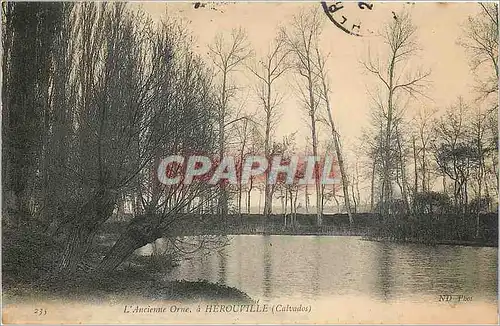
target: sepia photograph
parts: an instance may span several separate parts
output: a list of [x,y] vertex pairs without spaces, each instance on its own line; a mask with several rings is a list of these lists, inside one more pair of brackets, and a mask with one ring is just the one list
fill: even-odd
[[2,324],[498,324],[498,189],[498,86],[499,2],[217,1],[143,1],[133,2],[109,1],[2,1],[1,130],[1,226]]

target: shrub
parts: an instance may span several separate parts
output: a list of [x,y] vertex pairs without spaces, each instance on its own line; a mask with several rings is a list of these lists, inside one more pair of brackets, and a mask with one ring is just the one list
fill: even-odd
[[30,283],[38,279],[51,270],[61,247],[56,241],[48,236],[38,227],[33,225],[16,228],[12,228],[4,229],[2,235],[2,263],[3,279],[5,283],[14,282]]

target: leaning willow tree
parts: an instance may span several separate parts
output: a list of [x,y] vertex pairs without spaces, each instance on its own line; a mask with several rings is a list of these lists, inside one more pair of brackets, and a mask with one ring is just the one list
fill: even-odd
[[37,233],[44,243],[57,243],[55,256],[45,268],[52,277],[71,276],[84,261],[98,229],[111,217],[120,199],[131,195],[139,202],[138,212],[101,261],[91,267],[98,273],[115,269],[137,249],[161,237],[175,234],[174,230],[182,228],[190,211],[203,204],[212,191],[207,184],[175,185],[167,186],[160,184],[155,176],[155,169],[163,156],[196,153],[217,153],[214,128],[214,89],[209,72],[199,57],[192,52],[188,33],[182,23],[168,18],[157,24],[144,14],[121,3],[10,3],[3,6],[4,41],[3,82],[3,178],[4,216],[11,234]]

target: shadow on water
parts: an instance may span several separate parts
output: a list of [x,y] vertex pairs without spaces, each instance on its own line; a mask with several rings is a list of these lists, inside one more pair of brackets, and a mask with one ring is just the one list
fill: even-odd
[[218,283],[225,284],[227,283],[227,278],[228,258],[228,254],[227,250],[224,250],[227,248],[223,248],[217,252],[218,256],[219,256],[218,263],[219,264],[218,269]]
[[262,237],[263,253],[263,293],[265,298],[270,298],[272,295],[272,256],[271,252],[272,244],[271,238],[268,234]]
[[[243,279],[242,278],[242,259],[238,259],[237,262],[237,287],[240,288],[241,288]],[[237,248],[241,248],[241,244],[242,238],[240,237],[236,237],[232,240],[234,241],[236,245],[235,247]],[[237,253],[240,254],[240,252]]]
[[311,280],[312,285],[312,289],[314,293],[319,293],[320,281],[321,260],[321,256],[323,248],[321,246],[321,237],[317,236],[314,236],[314,248],[313,252],[314,260],[314,268]]
[[199,262],[196,267],[197,268],[192,270],[195,271],[197,270],[200,275],[200,278],[207,280],[211,280],[212,278],[213,273],[212,269],[212,265],[210,262],[210,257],[206,255],[199,255],[198,258]]
[[378,267],[377,272],[377,283],[376,281],[377,289],[377,293],[382,300],[387,301],[391,299],[391,290],[394,285],[394,281],[391,273],[392,263],[392,249],[391,244],[387,243],[379,243],[379,248],[375,251],[378,253],[377,262]]

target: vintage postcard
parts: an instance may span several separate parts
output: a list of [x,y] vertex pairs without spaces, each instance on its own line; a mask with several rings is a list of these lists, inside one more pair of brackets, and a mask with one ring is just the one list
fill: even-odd
[[307,2],[2,2],[2,193],[2,322],[8,324],[435,324],[498,324],[498,2]]

